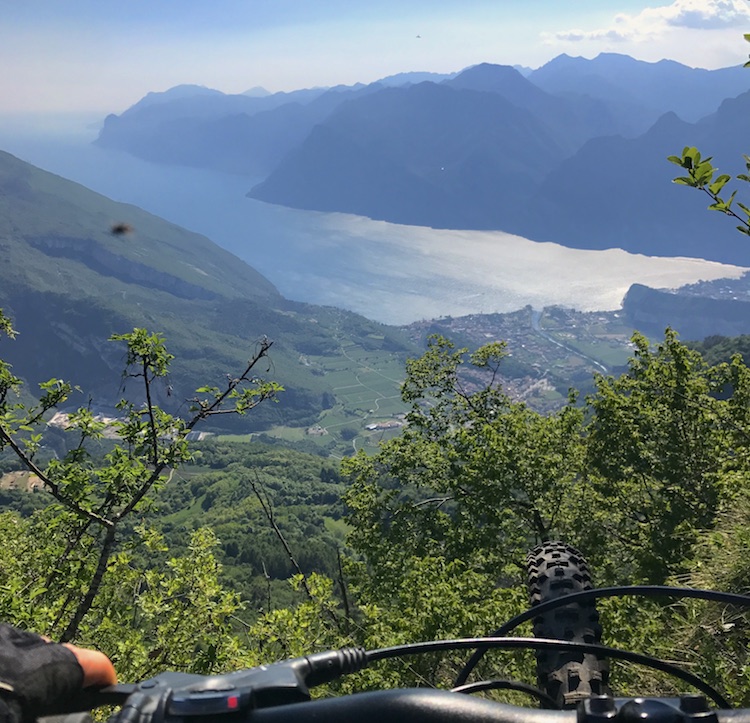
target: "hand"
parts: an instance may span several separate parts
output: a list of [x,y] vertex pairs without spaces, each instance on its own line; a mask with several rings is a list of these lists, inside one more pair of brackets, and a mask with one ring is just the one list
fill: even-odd
[[107,656],[98,651],[79,647],[69,644],[64,644],[75,656],[84,673],[83,687],[113,685],[117,683],[117,676],[113,665]]

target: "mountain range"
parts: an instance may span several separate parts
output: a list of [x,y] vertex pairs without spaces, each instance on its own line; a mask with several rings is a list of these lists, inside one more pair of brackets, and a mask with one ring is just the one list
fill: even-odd
[[705,213],[699,198],[669,183],[678,172],[665,158],[695,144],[726,172],[741,170],[748,114],[750,75],[740,67],[709,71],[666,61],[647,63],[622,55],[603,54],[591,60],[560,56],[535,71],[523,72],[509,66],[481,64],[447,76],[404,74],[371,84],[250,96],[232,96],[190,85],[148,96],[119,116],[108,116],[96,143],[123,150],[155,162],[182,164],[248,175],[250,195],[259,200],[301,209],[345,212],[398,223],[444,228],[505,230],[534,240],[551,241],[578,248],[618,248],[651,255],[690,256],[746,265],[749,260],[732,227]]

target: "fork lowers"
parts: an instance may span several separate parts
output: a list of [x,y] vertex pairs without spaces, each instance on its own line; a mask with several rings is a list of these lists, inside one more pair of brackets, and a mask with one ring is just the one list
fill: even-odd
[[[538,685],[563,708],[574,708],[579,701],[592,696],[608,694],[609,665],[607,659],[595,654],[539,649],[536,653]],[[531,550],[527,556],[527,583],[532,607],[554,599],[593,588],[591,576],[585,559],[578,550],[562,542],[546,542]],[[533,619],[534,637],[600,644],[602,630],[594,599],[558,607]]]

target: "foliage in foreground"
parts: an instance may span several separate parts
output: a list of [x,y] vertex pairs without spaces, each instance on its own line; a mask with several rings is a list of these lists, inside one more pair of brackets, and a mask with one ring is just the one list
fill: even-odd
[[[581,410],[572,403],[555,415],[541,417],[507,398],[494,381],[504,349],[495,344],[471,354],[437,338],[423,358],[411,364],[404,394],[413,404],[405,434],[383,445],[376,457],[358,456],[344,463],[353,483],[347,495],[353,529],[351,544],[362,559],[350,567],[353,588],[368,602],[395,613],[405,589],[422,601],[421,610],[445,605],[417,583],[427,579],[422,566],[426,561],[442,572],[441,583],[447,588],[464,586],[467,570],[472,572],[472,593],[464,589],[468,615],[474,600],[494,600],[498,589],[523,591],[525,551],[538,540],[554,537],[575,543],[589,557],[599,585],[648,583],[662,584],[693,569],[695,548],[748,490],[750,370],[739,359],[711,366],[668,331],[663,342],[652,347],[643,336],[634,336],[635,352],[626,373],[618,377],[597,376],[595,390]],[[676,650],[679,638],[667,634],[686,625],[686,608],[629,600],[604,602],[605,642],[689,662],[704,652]],[[473,618],[474,634],[486,634],[527,604],[521,591],[512,606],[504,606],[502,618],[490,602]],[[629,669],[619,677],[620,690],[634,692],[664,688],[664,679]],[[728,582],[731,591],[747,591],[737,578]],[[412,621],[417,632],[432,633],[424,622]],[[722,689],[724,684],[708,670],[709,678]],[[484,383],[478,384],[477,372],[484,372]]]
[[[594,391],[581,407],[574,397],[556,414],[543,416],[508,398],[496,380],[506,349],[493,343],[471,353],[442,338],[434,338],[424,356],[409,363],[402,395],[411,408],[403,435],[386,443],[375,456],[359,455],[345,462],[350,550],[333,576],[299,572],[292,579],[299,603],[257,614],[222,583],[215,533],[199,528],[179,556],[166,549],[162,539],[141,522],[148,494],[167,481],[166,470],[189,458],[179,422],[151,406],[126,405],[120,443],[101,466],[77,447],[39,472],[51,480],[57,503],[25,519],[9,513],[0,516],[0,545],[17,553],[0,562],[0,614],[8,621],[61,637],[86,600],[91,600],[76,622],[74,639],[110,653],[124,678],[139,679],[165,668],[214,672],[352,643],[372,648],[412,641],[487,634],[527,606],[523,560],[527,549],[540,540],[558,536],[580,546],[598,574],[598,584],[661,582],[718,564],[713,582],[726,589],[745,590],[750,576],[742,559],[730,567],[726,545],[741,545],[745,517],[732,511],[746,509],[750,423],[750,371],[740,360],[710,365],[669,331],[655,347],[637,335],[628,372],[618,377],[597,376]],[[738,650],[746,630],[743,617],[719,623],[705,607],[629,601],[602,604],[606,642],[692,663],[727,640]],[[342,684],[344,690],[395,685],[448,685],[466,657],[448,655],[409,659],[369,670]],[[35,411],[8,403],[16,381],[6,366],[2,438],[33,462],[39,427],[62,386],[52,384]],[[533,655],[518,653],[489,655],[479,670],[484,675],[533,679]],[[628,668],[614,682],[621,692],[647,692],[664,681]],[[722,675],[745,680],[742,655],[732,666],[716,654],[705,675],[723,689]],[[143,358],[161,340],[139,335],[132,339],[137,372],[153,382]],[[96,421],[83,411],[73,420],[78,438],[85,442],[97,434]],[[196,409],[207,410],[223,391],[205,387]],[[115,545],[103,555],[109,527],[98,519],[115,519]],[[278,542],[288,544],[279,527]],[[158,433],[163,423],[172,434]],[[690,624],[702,620],[698,633]]]
[[[210,633],[228,632],[227,619],[239,604],[217,584],[212,534],[201,530],[194,535],[187,558],[165,561],[160,571],[132,567],[130,551],[137,550],[142,558],[156,555],[154,536],[137,520],[148,508],[152,494],[166,483],[175,468],[191,458],[186,436],[200,422],[218,414],[244,414],[278,394],[280,386],[256,376],[253,368],[267,355],[272,342],[263,341],[238,377],[229,376],[223,387],[203,386],[191,404],[191,417],[186,420],[166,413],[154,403],[155,387],[165,379],[171,359],[160,336],[138,329],[111,338],[126,343],[126,377],[139,380],[144,403],[138,404],[123,398],[117,406],[121,416],[110,424],[99,419],[85,406],[68,416],[67,432],[71,441],[64,455],[41,464],[35,460],[45,441],[46,421],[54,410],[68,399],[73,388],[59,378],[43,383],[38,402],[28,405],[18,400],[21,383],[8,364],[0,361],[0,450],[10,448],[28,470],[34,473],[56,502],[25,522],[12,515],[4,517],[4,549],[13,552],[5,562],[0,590],[0,618],[42,632],[55,639],[88,641],[109,652],[128,669],[143,673],[143,644],[136,641],[144,627],[149,633],[148,661],[176,660],[176,664],[204,670],[212,669],[228,655],[211,647]],[[93,456],[89,445],[101,440],[108,428],[117,438],[103,458]],[[204,633],[197,635],[194,629],[181,641],[179,621],[187,612],[191,622],[202,621]],[[0,314],[0,331],[11,338],[14,334],[9,320]],[[159,637],[162,651],[169,651],[169,632],[185,656],[175,651],[159,653]],[[115,632],[128,619],[128,629]]]

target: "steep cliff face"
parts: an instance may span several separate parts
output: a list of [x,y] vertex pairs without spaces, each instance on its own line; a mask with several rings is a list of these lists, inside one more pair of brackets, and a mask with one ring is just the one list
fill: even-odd
[[684,340],[701,340],[710,335],[734,336],[750,333],[750,305],[747,301],[715,299],[653,289],[639,284],[633,284],[623,300],[623,311],[627,319],[635,328],[644,333],[660,336],[668,326],[676,330]]
[[49,256],[67,258],[82,263],[99,274],[112,277],[126,283],[137,284],[155,290],[165,291],[180,298],[210,300],[218,298],[217,294],[172,275],[126,258],[112,252],[90,239],[49,235],[26,238],[28,243]]

